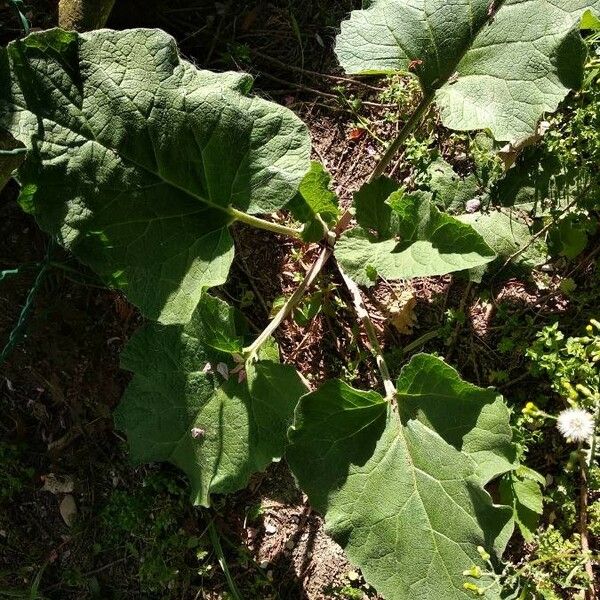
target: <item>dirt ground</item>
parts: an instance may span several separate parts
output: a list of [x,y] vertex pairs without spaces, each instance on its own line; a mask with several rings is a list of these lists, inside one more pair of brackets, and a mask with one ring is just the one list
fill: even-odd
[[[116,598],[227,598],[227,584],[212,550],[202,555],[203,545],[180,549],[177,535],[205,539],[208,522],[213,519],[222,536],[225,560],[245,599],[319,600],[333,598],[378,598],[339,549],[323,532],[322,518],[311,510],[283,462],[255,477],[246,491],[218,500],[211,513],[187,507],[185,480],[169,466],[132,467],[128,464],[126,443],[112,425],[111,414],[130,378],[119,366],[119,352],[142,320],[119,293],[101,287],[92,273],[54,246],[17,204],[17,186],[12,182],[0,196],[0,271],[30,265],[17,276],[0,282],[0,348],[14,329],[36,276],[36,265],[50,251],[53,265],[40,285],[8,361],[0,367],[0,441],[15,451],[22,469],[9,502],[0,502],[0,591],[38,589],[45,599]],[[360,111],[386,140],[399,124],[385,122],[380,81],[353,83],[344,78],[335,63],[332,47],[337,25],[359,1],[308,0],[304,2],[253,0],[216,2],[119,0],[109,25],[118,28],[148,26],[164,28],[177,38],[184,54],[199,65],[219,69],[244,69],[256,75],[256,93],[287,105],[308,123],[315,143],[315,156],[329,168],[344,204],[365,179],[382,147],[372,136],[356,133],[358,120],[351,103],[361,97]],[[516,278],[493,280],[477,292],[459,279],[449,277],[411,282],[411,286],[381,284],[368,297],[394,374],[406,358],[401,348],[439,352],[469,380],[490,386],[500,363],[508,375],[500,385],[510,402],[522,400],[537,383],[530,381],[521,351],[501,356],[495,348],[508,314],[517,315],[529,328],[540,327],[559,314],[576,327],[586,321],[598,300],[593,295],[594,258],[585,255],[570,274],[583,291],[589,288],[590,300],[574,308],[550,278],[542,285]],[[310,264],[316,248],[306,249],[271,234],[235,227],[237,255],[230,283],[218,293],[245,310],[257,330],[266,324],[274,300],[293,291],[297,274]],[[313,320],[307,330],[289,319],[277,333],[283,360],[294,365],[315,384],[355,364],[346,375],[362,385],[371,385],[369,359],[352,314],[337,305],[332,292],[330,309]],[[170,507],[152,508],[150,518],[168,515],[169,523],[155,530],[139,524],[134,508],[106,513],[117,498],[142,498],[148,481],[164,475],[176,483],[160,487],[159,495]],[[142,581],[139,565],[158,531],[178,553],[177,573],[163,580],[163,570]],[[405,293],[410,297],[416,322],[411,333],[401,333],[392,326],[385,307]],[[30,3],[29,15],[34,27],[47,27],[56,22],[55,2]],[[6,7],[0,10],[0,43],[18,35],[18,24]],[[464,323],[452,323],[444,340],[435,334],[447,323],[447,311],[461,309],[468,315]],[[134,522],[120,539],[106,541],[103,528],[115,522],[127,530],[130,511]],[[327,269],[320,280],[321,288],[334,290],[339,283]],[[457,151],[446,147],[443,131],[438,141],[442,153]],[[67,512],[72,499],[78,512],[74,522]],[[518,555],[523,549],[518,543],[510,550]],[[52,488],[53,476],[65,485]],[[406,176],[398,166],[396,177]]]

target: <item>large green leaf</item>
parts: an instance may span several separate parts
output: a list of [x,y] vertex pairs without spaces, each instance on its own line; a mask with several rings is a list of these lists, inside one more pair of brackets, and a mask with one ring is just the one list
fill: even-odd
[[331,190],[332,178],[329,172],[319,162],[312,162],[310,169],[301,182],[298,193],[287,206],[295,218],[306,224],[301,235],[306,242],[316,242],[322,239],[324,234],[323,222],[328,226],[333,225],[339,215],[339,201],[337,195]]
[[[244,365],[246,378],[235,372],[237,366],[232,355],[221,351],[203,341],[207,331],[215,329],[215,324],[207,321],[215,312],[214,303],[220,303],[222,312],[228,310],[230,314],[220,336],[212,335],[208,341],[220,347],[234,347],[243,329],[230,328],[237,318],[222,302],[205,295],[190,323],[183,325],[149,324],[134,335],[122,354],[122,367],[135,373],[115,414],[116,425],[127,433],[132,458],[135,462],[168,461],[182,469],[190,479],[193,502],[208,507],[211,494],[232,492],[245,487],[251,474],[265,469],[271,461],[282,457],[287,433],[297,401],[307,391],[295,369],[264,358],[258,362]],[[205,310],[207,301],[214,306]]]
[[[331,381],[301,399],[290,434],[291,443],[286,458],[314,508],[324,513],[326,529],[361,569],[366,579],[388,600],[465,600],[471,597],[463,587],[463,571],[475,564],[484,566],[476,547],[480,545],[493,554],[501,554],[510,526],[511,509],[495,506],[482,486],[481,465],[490,465],[491,454],[501,461],[509,443],[508,411],[498,405],[495,395],[461,382],[455,372],[434,357],[424,355],[415,358],[404,370],[398,383],[400,415],[377,393],[356,390],[340,381]],[[495,467],[487,470],[487,476],[498,471]]]
[[516,450],[512,440],[509,411],[501,395],[491,389],[485,389],[464,381],[455,369],[440,360],[424,354],[414,357],[403,369],[397,383],[398,401],[403,416],[408,419],[416,418],[436,432],[455,448],[469,455],[477,464],[477,474],[480,481],[485,484],[493,478],[514,468],[516,463]]
[[413,71],[418,77],[425,93],[434,94],[445,125],[453,129],[468,130],[489,128],[497,140],[515,141],[533,134],[538,120],[545,111],[554,111],[570,89],[580,87],[585,50],[579,34],[580,21],[587,9],[600,12],[600,0],[452,0],[373,0],[367,9],[354,11],[349,20],[343,23],[336,50],[340,62],[347,72],[358,74],[404,72]]
[[276,104],[248,96],[253,81],[248,75],[202,71],[180,58],[174,40],[162,31],[139,29],[119,32],[103,30],[82,34],[58,30],[36,33],[0,51],[0,124],[28,146],[29,155],[19,174],[23,185],[22,206],[36,216],[39,224],[110,284],[120,287],[145,315],[165,323],[183,323],[190,319],[204,288],[224,283],[233,257],[233,243],[227,227],[240,211],[250,213],[272,212],[284,206],[294,194],[309,165],[310,142],[306,128],[292,112]]
[[[406,194],[402,189],[393,193],[386,199],[382,196],[380,186],[368,185],[356,195],[361,197],[356,216],[365,224],[370,224],[378,229],[368,231],[360,227],[351,230],[343,234],[336,245],[335,256],[346,273],[361,285],[373,285],[378,275],[390,280],[439,275],[467,269],[486,264],[494,259],[495,255],[478,233],[471,227],[446,214],[441,213],[435,206],[428,195],[421,192]],[[367,204],[366,192],[370,192],[371,208],[369,212],[359,206]]]

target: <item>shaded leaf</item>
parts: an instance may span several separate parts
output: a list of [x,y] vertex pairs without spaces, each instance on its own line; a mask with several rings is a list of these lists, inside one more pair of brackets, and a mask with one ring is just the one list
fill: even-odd
[[[211,494],[233,492],[246,486],[249,478],[255,472],[264,470],[272,460],[281,458],[286,440],[286,431],[291,421],[295,405],[306,389],[294,368],[272,361],[270,348],[257,363],[245,364],[246,380],[232,375],[238,366],[230,355],[218,351],[204,343],[201,337],[207,328],[202,319],[202,303],[206,302],[205,296],[191,322],[183,326],[154,324],[146,325],[134,335],[122,354],[122,366],[135,374],[115,414],[116,425],[127,433],[132,459],[136,462],[168,461],[182,469],[190,479],[193,503],[209,506]],[[229,368],[230,377],[225,378],[216,367],[222,364]],[[231,314],[226,327],[230,327],[234,319]],[[220,339],[227,339],[230,332],[224,332]],[[207,363],[215,368],[206,369]]]
[[28,146],[29,154],[19,174],[23,186],[21,205],[35,216],[39,224],[111,285],[121,288],[147,317],[167,323],[188,322],[205,288],[224,283],[233,257],[233,243],[227,227],[241,212],[254,213],[271,212],[284,206],[294,194],[309,165],[310,142],[306,128],[292,112],[276,104],[249,95],[252,78],[236,73],[217,74],[200,70],[180,58],[174,40],[159,30],[140,29],[125,31],[100,30],[82,34],[57,30],[35,33],[0,50],[0,124]]
[[431,0],[372,0],[366,9],[353,11],[349,20],[343,23],[337,41],[336,52],[341,64],[348,73],[359,74],[410,72],[410,64],[418,64],[415,72],[425,93],[434,94],[444,125],[461,130],[490,129],[497,140],[515,141],[535,133],[537,122],[544,112],[554,111],[570,89],[578,88],[582,80],[585,49],[579,33],[580,21],[586,10],[600,12],[600,0],[559,0],[549,3],[544,0]]
[[[541,482],[534,471],[522,467],[517,470],[506,474],[500,480],[499,490],[502,503],[512,506],[514,513],[514,518],[526,542],[532,542],[541,515],[543,511],[543,494],[540,486],[543,485],[543,477]],[[534,474],[533,478],[530,473]]]
[[356,211],[356,219],[359,225],[365,230],[371,230],[377,234],[378,238],[387,239],[392,235],[394,235],[392,222],[393,216],[393,212],[392,208],[387,201],[391,195],[399,189],[399,184],[391,179],[384,177],[380,177],[371,182],[365,183],[354,195],[353,201]]
[[551,248],[554,253],[565,257],[571,259],[575,258],[585,250],[588,242],[588,233],[593,234],[597,227],[597,223],[588,218],[582,219],[581,215],[571,214],[562,219],[551,228],[549,237]]
[[430,176],[429,187],[434,194],[434,199],[437,205],[442,207],[447,212],[456,214],[464,212],[467,204],[471,200],[481,195],[480,186],[476,176],[473,174],[463,179],[457,174],[449,163],[442,158],[438,158],[429,166],[428,171]]
[[213,296],[205,294],[192,317],[192,326],[197,337],[202,340],[203,344],[220,351],[233,354],[242,352],[244,344],[244,336],[248,334],[245,320],[242,314],[228,305],[223,301]]
[[11,177],[12,173],[20,166],[25,158],[26,150],[24,145],[13,137],[9,132],[0,129],[0,192],[5,186]]

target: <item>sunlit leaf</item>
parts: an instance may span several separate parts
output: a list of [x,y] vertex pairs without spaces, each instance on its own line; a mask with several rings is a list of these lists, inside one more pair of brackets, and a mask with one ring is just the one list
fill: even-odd
[[21,205],[35,216],[39,224],[111,285],[121,288],[146,316],[165,323],[184,323],[190,318],[205,288],[225,283],[233,255],[233,242],[227,228],[239,211],[250,213],[272,212],[284,206],[295,193],[309,165],[310,140],[305,125],[288,109],[249,95],[253,80],[245,74],[204,72],[180,58],[173,38],[158,30],[139,29],[119,32],[103,30],[82,34],[57,30],[35,33],[0,50],[0,125],[26,144],[30,152],[18,176],[23,186]]
[[343,234],[336,246],[335,255],[341,266],[352,279],[362,285],[372,285],[378,276],[392,280],[445,274],[487,264],[496,257],[494,253],[474,229],[437,209],[428,195],[421,192],[408,194],[401,190],[394,192],[386,200],[377,187],[373,186],[368,189],[363,188],[361,203],[366,204],[366,192],[372,192],[370,199],[373,204],[368,214],[363,208],[361,220],[380,228],[374,233],[358,227]]
[[[501,553],[510,531],[511,509],[494,505],[481,485],[493,474],[513,466],[505,454],[510,445],[510,428],[507,408],[501,406],[495,394],[463,383],[454,370],[432,356],[417,356],[403,371],[398,382],[399,415],[378,393],[359,391],[340,381],[331,381],[301,399],[290,434],[291,445],[287,453],[288,462],[314,507],[325,515],[326,530],[341,545],[369,582],[388,600],[413,600],[420,597],[429,600],[466,600],[471,597],[463,587],[463,571],[475,564],[484,567],[476,546],[481,545],[492,554]],[[487,598],[496,598],[500,590],[496,588]]]
[[600,12],[600,0],[453,0],[372,0],[365,9],[354,11],[348,21],[344,22],[337,40],[336,51],[341,64],[348,73],[365,74],[412,72],[417,76],[425,93],[434,95],[444,124],[448,127],[461,130],[490,129],[497,140],[515,141],[533,134],[538,121],[544,112],[554,111],[570,89],[579,87],[582,81],[585,50],[579,32],[581,19],[587,11]]

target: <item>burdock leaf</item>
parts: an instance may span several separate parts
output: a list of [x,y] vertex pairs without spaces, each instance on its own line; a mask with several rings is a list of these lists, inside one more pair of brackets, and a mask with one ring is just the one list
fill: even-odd
[[288,206],[294,217],[306,225],[303,230],[303,240],[310,242],[320,241],[324,235],[323,221],[328,226],[334,224],[339,214],[339,201],[336,193],[331,190],[332,178],[329,172],[319,162],[312,162],[310,169],[301,182],[297,193]]
[[225,282],[234,252],[228,225],[242,214],[269,213],[282,207],[292,198],[309,166],[310,141],[306,128],[291,110],[249,95],[253,79],[243,74],[202,71],[180,57],[174,39],[160,30],[97,31],[81,34],[56,29],[31,35],[0,50],[0,125],[26,144],[29,156],[18,174],[23,187],[21,205],[35,216],[40,226],[96,271],[106,283],[122,289],[147,317],[166,323],[186,323],[205,289]]
[[[514,141],[533,135],[542,113],[555,111],[570,89],[578,88],[582,82],[585,51],[579,32],[582,17],[588,11],[600,13],[600,0],[452,0],[373,0],[365,9],[353,11],[349,20],[344,22],[337,40],[336,52],[341,64],[348,73],[365,74],[412,72],[418,77],[424,93],[434,95],[445,126],[459,130],[490,129],[497,140]],[[593,23],[590,13],[585,22]]]
[[[387,214],[383,210],[371,211],[373,225],[379,228],[377,237],[360,227],[351,230],[343,234],[336,245],[335,256],[346,273],[360,285],[372,285],[378,275],[391,280],[440,275],[472,268],[486,264],[495,258],[495,254],[473,228],[438,210],[428,195],[421,192],[407,194],[402,189],[392,194],[385,203]],[[366,215],[361,219],[366,223]]]
[[[282,456],[286,442],[286,433],[298,400],[307,390],[294,368],[266,359],[240,366],[230,355],[206,344],[201,337],[208,328],[204,319],[211,311],[202,311],[205,295],[191,321],[185,325],[147,324],[133,336],[122,354],[122,366],[133,373],[133,377],[116,412],[116,425],[127,433],[132,460],[137,463],[160,461],[170,462],[184,471],[190,480],[193,503],[209,507],[211,494],[234,492],[246,486],[251,475],[266,468],[271,462]],[[236,343],[240,332],[231,330],[228,324],[220,336],[214,336],[223,346],[228,347]],[[236,321],[231,308],[229,323]]]

